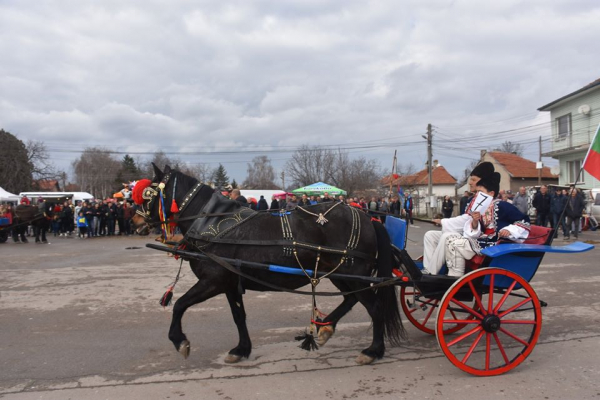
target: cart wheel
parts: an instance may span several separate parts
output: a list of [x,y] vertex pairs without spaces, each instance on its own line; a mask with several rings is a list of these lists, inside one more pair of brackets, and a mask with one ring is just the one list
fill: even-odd
[[[402,310],[410,322],[418,329],[428,334],[435,335],[435,316],[434,312],[437,308],[441,300],[437,299],[422,297],[418,297],[415,301],[415,296],[421,296],[420,290],[415,287],[403,287],[400,288],[400,298]],[[453,325],[446,324],[444,334],[450,334],[458,331],[467,325],[462,323]],[[470,315],[466,319],[471,319],[474,317]],[[455,319],[458,319],[457,315],[453,315]],[[452,313],[451,309],[449,312]]]
[[[511,370],[524,361],[534,348],[541,330],[541,309],[538,297],[527,281],[517,274],[500,268],[484,268],[472,272],[464,276],[454,283],[442,298],[436,323],[436,336],[441,349],[449,360],[460,369],[474,375],[485,376],[499,375]],[[449,337],[443,327],[460,323],[468,325],[468,331],[456,337]],[[478,308],[468,306],[455,297],[460,292],[470,291],[473,295]],[[456,313],[458,308],[471,315],[473,319],[456,319],[450,312],[452,307]],[[483,286],[477,286],[483,279]]]

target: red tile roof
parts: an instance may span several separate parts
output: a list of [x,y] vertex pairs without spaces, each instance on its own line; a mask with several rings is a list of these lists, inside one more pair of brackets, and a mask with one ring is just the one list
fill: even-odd
[[[382,180],[383,185],[385,186],[390,184],[390,178],[392,178],[392,185],[396,186],[399,184],[402,186],[428,185],[429,182],[428,177],[428,169],[426,168],[413,175],[400,176],[396,179],[394,179],[390,176],[384,177]],[[436,166],[432,172],[432,185],[455,185],[458,181],[442,166]]]
[[[538,171],[536,168],[536,162],[523,158],[515,154],[502,152],[488,152],[488,154],[504,167],[513,178],[538,178]],[[552,174],[549,167],[543,167],[542,172],[542,178],[554,179],[558,179],[558,175]]]

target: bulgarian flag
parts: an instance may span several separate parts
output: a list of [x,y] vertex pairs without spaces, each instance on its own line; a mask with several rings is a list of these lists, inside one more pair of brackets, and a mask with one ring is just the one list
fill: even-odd
[[583,163],[583,167],[586,171],[600,181],[600,124],[599,124],[589,149]]

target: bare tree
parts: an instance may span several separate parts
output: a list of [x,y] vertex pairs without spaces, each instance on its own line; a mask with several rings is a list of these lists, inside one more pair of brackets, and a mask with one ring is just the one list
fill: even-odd
[[113,157],[111,153],[107,149],[99,148],[86,148],[79,159],[75,160],[72,164],[75,175],[76,182],[83,191],[86,191],[98,198],[105,198],[111,196],[116,191],[121,189],[120,184],[118,181],[118,176],[121,169],[121,162]]
[[480,160],[474,160],[469,163],[469,164],[463,171],[463,173],[461,177],[458,181],[457,186],[460,187],[464,185],[467,182],[470,175],[474,168],[479,164]]
[[50,159],[46,146],[43,142],[39,141],[28,140],[26,145],[29,162],[32,164],[32,173],[34,180],[44,180],[59,179],[62,171],[58,171]]
[[181,172],[194,177],[203,183],[207,183],[210,181],[212,174],[212,170],[208,164],[198,164],[194,165],[186,166]]
[[274,170],[271,164],[271,160],[266,156],[257,156],[253,158],[252,163],[247,163],[247,176],[242,185],[243,188],[248,189],[278,189],[278,188],[275,182],[275,175]]
[[332,150],[304,145],[292,155],[291,159],[287,164],[288,173],[293,183],[298,186],[305,186],[320,181],[332,184],[351,193],[379,186],[381,175],[380,167],[376,160],[363,158],[350,159],[349,154],[341,150]]
[[515,155],[522,156],[523,152],[523,147],[521,144],[510,142],[512,141],[505,141],[501,146],[492,150],[493,151],[497,151],[515,154]]
[[175,166],[179,164],[179,160],[169,158],[163,151],[159,151],[154,153],[150,161],[149,161],[144,164],[137,164],[140,165],[144,165],[141,169],[144,177],[148,178],[152,178],[154,174],[154,170],[152,166],[153,162],[159,169],[164,170],[166,165],[168,165],[174,168]]
[[336,155],[332,150],[328,150],[315,146],[304,145],[294,153],[286,165],[289,176],[294,185],[299,186],[305,186],[320,181],[326,181],[332,172]]

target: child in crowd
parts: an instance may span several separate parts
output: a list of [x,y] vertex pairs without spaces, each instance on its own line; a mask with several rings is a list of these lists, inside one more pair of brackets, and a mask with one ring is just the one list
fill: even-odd
[[87,221],[83,213],[84,212],[79,212],[77,220],[77,224],[79,231],[78,237],[85,239],[87,237],[87,233],[88,227]]

